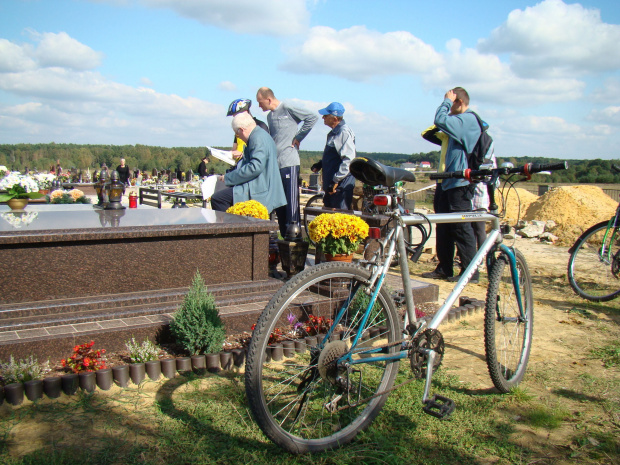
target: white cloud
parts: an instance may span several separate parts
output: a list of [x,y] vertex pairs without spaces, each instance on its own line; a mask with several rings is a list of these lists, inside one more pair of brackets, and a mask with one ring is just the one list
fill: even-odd
[[29,50],[30,46],[21,46],[13,43],[5,39],[0,39],[0,72],[17,72],[35,68],[36,65],[33,59],[29,56]]
[[262,34],[278,36],[293,35],[304,31],[308,27],[309,15],[305,0],[161,0],[141,0],[142,4],[149,7],[170,9],[181,16],[198,21],[206,25],[212,25],[239,33]]
[[511,53],[511,68],[520,76],[564,76],[577,74],[581,75],[600,71],[620,69],[620,50],[618,46],[620,39],[620,25],[602,23],[599,10],[585,8],[579,4],[568,5],[560,0],[546,0],[534,6],[512,11],[505,22],[491,33],[490,38],[479,40],[478,49],[483,53]]
[[620,78],[609,78],[604,82],[603,86],[598,88],[592,93],[592,97],[595,101],[609,103],[620,103]]
[[237,86],[233,83],[229,81],[223,81],[219,83],[218,87],[220,90],[233,92],[237,90]]
[[96,68],[100,65],[103,57],[102,52],[96,52],[89,47],[72,38],[66,32],[54,33],[44,33],[40,34],[31,30],[31,34],[38,44],[33,54],[41,67],[58,67],[67,68],[75,70],[87,70]]
[[454,41],[450,41],[447,46],[452,52],[445,57],[444,64],[422,78],[427,87],[447,89],[459,85],[465,87],[472,97],[472,104],[479,102],[490,102],[498,104],[530,106],[548,102],[571,100],[575,100],[581,97],[586,84],[579,80],[570,78],[557,78],[537,79],[517,76],[512,70],[509,64],[502,62],[497,55],[481,53],[474,49],[466,49],[461,52],[455,45]]
[[[32,36],[41,40],[38,47],[27,45],[19,46],[5,40],[0,41],[0,50],[8,50],[10,59],[0,59],[0,90],[26,101],[16,105],[0,105],[0,138],[7,142],[38,142],[40,135],[44,135],[43,143],[52,140],[80,143],[145,143],[161,145],[180,145],[181,140],[188,145],[199,146],[208,142],[214,145],[225,143],[223,135],[230,132],[227,122],[221,115],[225,112],[222,106],[192,97],[185,98],[172,94],[163,94],[146,87],[133,87],[110,80],[96,71],[78,69],[96,65],[100,55],[64,33],[52,35],[42,34]],[[69,54],[76,51],[84,60],[83,64],[63,58],[62,50]],[[33,140],[24,140],[25,135],[30,136]],[[41,63],[40,56],[45,56]]]
[[146,77],[142,77],[140,80],[140,83],[145,86],[148,87],[152,87],[153,85],[153,84],[152,80]]
[[319,26],[312,28],[304,42],[288,51],[289,58],[281,67],[286,70],[297,73],[312,73],[333,75],[356,81],[362,81],[378,75],[411,74],[418,74],[429,72],[442,63],[442,58],[432,47],[410,33],[403,31],[389,32],[385,34],[369,30],[363,26],[354,26],[348,29],[336,30],[329,27]]
[[605,125],[620,126],[620,106],[609,106],[600,110],[594,110],[588,115],[588,119],[597,122],[605,124]]

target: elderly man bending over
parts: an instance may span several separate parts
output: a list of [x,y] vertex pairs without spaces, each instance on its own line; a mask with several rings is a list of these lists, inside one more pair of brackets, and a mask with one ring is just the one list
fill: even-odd
[[265,206],[270,213],[275,209],[286,204],[286,200],[278,166],[276,146],[271,136],[257,125],[249,113],[245,112],[235,115],[232,121],[232,128],[236,135],[247,144],[243,156],[236,169],[219,178],[229,187],[214,193],[211,199],[212,209],[220,211],[224,211],[236,203],[249,200],[256,200]]

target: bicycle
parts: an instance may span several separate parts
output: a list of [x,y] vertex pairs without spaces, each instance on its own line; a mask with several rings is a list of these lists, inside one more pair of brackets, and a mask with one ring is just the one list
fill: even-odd
[[[617,298],[620,294],[620,238],[618,231],[620,224],[620,203],[615,214],[610,220],[601,222],[591,227],[580,236],[569,250],[570,256],[568,263],[567,275],[572,289],[580,296],[588,300],[596,302],[605,302]],[[620,172],[620,167],[612,165],[612,169],[616,172]]]
[[[266,436],[291,453],[317,452],[335,448],[347,443],[368,426],[379,413],[391,391],[417,379],[424,379],[423,411],[438,418],[448,417],[456,406],[451,399],[437,394],[430,396],[432,376],[441,363],[445,348],[444,340],[438,328],[480,264],[486,259],[491,266],[485,312],[485,347],[488,370],[498,391],[507,392],[523,379],[531,347],[533,326],[533,299],[530,276],[525,259],[520,252],[502,243],[502,233],[498,216],[488,213],[415,214],[403,215],[397,205],[397,197],[392,194],[375,196],[376,204],[390,207],[391,226],[381,242],[381,247],[371,259],[349,264],[330,262],[308,268],[294,277],[277,292],[262,313],[255,327],[247,353],[245,377],[246,393],[253,417]],[[446,300],[429,323],[416,319],[404,237],[405,226],[473,221],[491,222],[492,230]],[[371,159],[357,157],[349,167],[354,176],[366,183],[392,187],[398,180],[409,181],[412,174],[404,170],[385,166]],[[565,168],[566,164],[550,165],[529,165],[519,168],[502,168],[439,174],[436,178],[461,177],[474,181],[503,174],[530,174],[544,170]],[[401,316],[385,283],[392,257],[398,257],[404,291],[405,312]],[[403,383],[393,386],[402,359],[407,359],[414,376]],[[308,350],[291,351],[290,347],[299,332],[310,337]],[[280,360],[275,351],[279,337],[288,348],[288,357]],[[371,227],[370,234],[378,238],[381,232]],[[490,197],[494,205],[494,189],[490,188]]]

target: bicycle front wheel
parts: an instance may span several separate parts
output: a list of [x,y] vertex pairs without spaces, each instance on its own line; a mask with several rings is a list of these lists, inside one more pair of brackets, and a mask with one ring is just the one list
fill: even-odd
[[[349,442],[378,415],[388,396],[386,391],[392,387],[399,367],[398,360],[364,363],[373,356],[394,354],[400,351],[399,318],[389,293],[384,287],[380,290],[363,331],[360,325],[370,298],[364,293],[370,272],[357,265],[329,262],[307,269],[293,278],[276,293],[258,320],[249,346],[245,370],[245,382],[247,398],[254,418],[264,433],[274,442],[292,453],[318,452],[338,447]],[[277,350],[280,343],[289,345],[298,335],[309,335],[307,350],[291,352],[280,359]],[[354,336],[361,331],[362,337],[355,348],[351,349]],[[342,364],[337,361],[349,355],[352,362],[360,363]],[[338,324],[333,320],[342,308],[344,312]],[[330,330],[334,334],[328,340],[325,333]]]
[[316,243],[310,239],[309,232],[309,224],[317,215],[314,214],[307,211],[308,208],[322,208],[324,205],[323,201],[324,195],[322,194],[318,194],[313,196],[306,202],[303,213],[303,223],[306,236],[311,244],[316,247]]
[[570,285],[577,294],[590,301],[603,302],[616,298],[620,293],[620,242],[617,228],[613,227],[608,229],[608,222],[602,222],[587,230],[577,239],[570,256],[567,273]]
[[506,253],[501,253],[492,265],[489,275],[489,285],[487,293],[485,312],[485,347],[488,370],[495,387],[501,392],[506,393],[521,381],[525,373],[531,347],[533,328],[533,299],[531,279],[525,258],[518,250],[514,249],[518,274],[518,287],[523,305],[523,315],[519,309],[517,289],[514,285],[511,270],[510,260]]

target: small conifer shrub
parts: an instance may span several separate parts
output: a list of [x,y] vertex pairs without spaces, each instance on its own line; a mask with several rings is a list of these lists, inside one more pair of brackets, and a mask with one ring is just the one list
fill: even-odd
[[192,355],[220,352],[225,338],[225,330],[212,294],[208,291],[205,283],[198,270],[192,281],[190,288],[181,305],[173,316],[173,320],[170,325],[171,332],[176,341],[180,345]]

